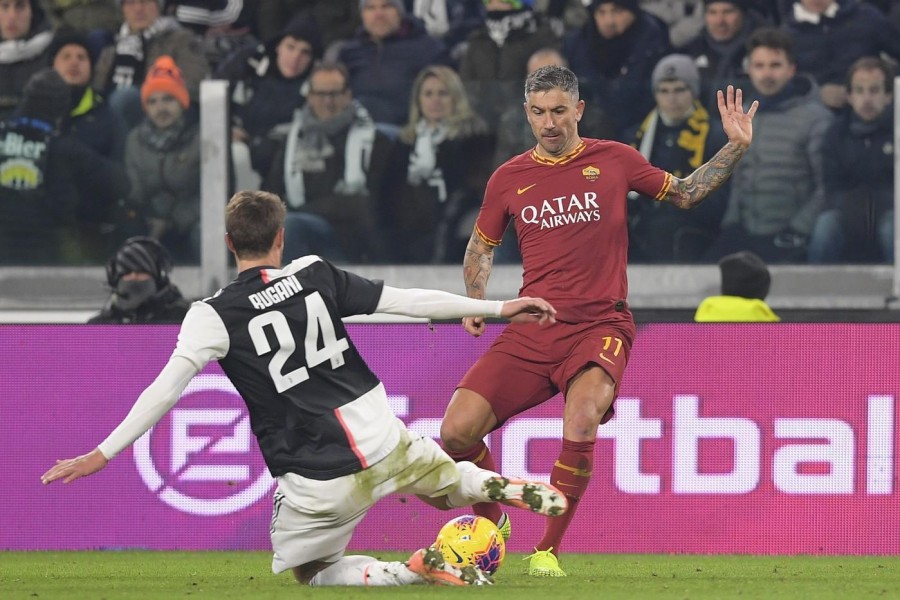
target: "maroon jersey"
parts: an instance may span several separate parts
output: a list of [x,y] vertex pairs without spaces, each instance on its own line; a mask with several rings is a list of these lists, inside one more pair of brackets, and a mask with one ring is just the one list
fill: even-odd
[[498,245],[510,220],[514,220],[523,262],[523,284],[519,295],[546,298],[558,309],[557,319],[573,323],[611,319],[631,318],[627,308],[627,254],[628,246],[626,194],[631,190],[662,200],[671,184],[671,175],[652,165],[634,148],[617,142],[583,138],[582,143],[570,153],[557,159],[539,157],[533,150],[513,158],[497,169],[489,181],[476,226],[477,234],[489,245]]

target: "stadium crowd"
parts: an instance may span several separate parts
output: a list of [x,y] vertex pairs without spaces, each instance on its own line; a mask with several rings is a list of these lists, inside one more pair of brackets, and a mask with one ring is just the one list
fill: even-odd
[[[632,193],[629,202],[630,258],[635,263],[715,263],[734,252],[751,251],[769,263],[890,263],[893,259],[893,79],[900,52],[900,2],[885,0],[161,0],[0,0],[0,265],[101,265],[128,239],[144,235],[161,242],[179,265],[199,262],[200,195],[199,84],[206,77],[229,81],[233,187],[252,187],[279,193],[288,205],[286,260],[309,252],[348,263],[460,263],[490,174],[498,165],[535,145],[521,107],[524,75],[545,63],[567,64],[578,76],[587,105],[580,127],[581,135],[622,141],[677,177],[688,175],[723,145],[714,92],[728,84],[744,89],[744,104],[759,100],[754,143],[726,185],[698,210],[684,212]],[[507,232],[495,261],[518,261],[513,232]]]

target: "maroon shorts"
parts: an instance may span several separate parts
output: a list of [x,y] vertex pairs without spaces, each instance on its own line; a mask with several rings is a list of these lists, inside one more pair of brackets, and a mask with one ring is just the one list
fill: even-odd
[[[572,324],[560,322],[547,326],[510,324],[468,371],[458,386],[478,393],[487,399],[498,421],[498,427],[514,416],[547,400],[560,391],[565,396],[569,384],[573,377],[590,365],[596,364],[608,373],[618,388],[627,363],[635,331],[633,323],[629,321]],[[605,423],[614,415],[612,405],[600,422]]]

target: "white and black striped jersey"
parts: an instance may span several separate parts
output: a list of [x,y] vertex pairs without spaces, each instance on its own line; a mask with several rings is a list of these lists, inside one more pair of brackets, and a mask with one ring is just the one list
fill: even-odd
[[338,268],[320,257],[308,256],[296,260],[283,269],[254,268],[241,272],[235,280],[210,298],[194,303],[184,319],[174,355],[184,357],[200,367],[215,358],[248,406],[251,425],[272,476],[294,473],[323,481],[359,471],[387,456],[397,445],[402,424],[390,411],[383,385],[365,363],[345,331],[341,317],[374,313],[382,293],[383,282],[369,280]]

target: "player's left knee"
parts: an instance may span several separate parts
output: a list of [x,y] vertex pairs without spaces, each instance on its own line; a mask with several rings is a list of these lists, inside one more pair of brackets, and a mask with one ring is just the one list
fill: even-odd
[[460,452],[464,451],[470,447],[472,442],[459,435],[459,431],[456,427],[445,423],[441,425],[440,434],[441,445],[449,452]]

